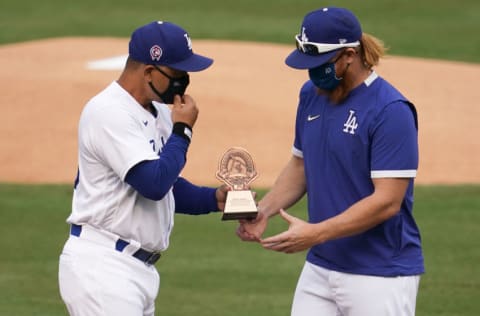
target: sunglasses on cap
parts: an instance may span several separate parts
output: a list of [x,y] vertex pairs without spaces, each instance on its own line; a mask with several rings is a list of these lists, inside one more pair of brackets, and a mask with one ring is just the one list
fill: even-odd
[[333,44],[319,43],[303,41],[300,38],[300,34],[295,35],[296,45],[297,49],[302,52],[308,55],[319,55],[323,53],[329,52],[340,48],[351,47],[358,47],[361,43],[358,41],[350,43],[338,44]]

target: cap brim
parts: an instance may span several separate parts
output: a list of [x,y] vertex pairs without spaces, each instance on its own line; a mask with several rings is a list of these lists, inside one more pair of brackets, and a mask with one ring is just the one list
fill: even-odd
[[203,70],[211,66],[213,62],[213,59],[203,56],[197,54],[193,54],[188,58],[180,62],[176,63],[168,64],[168,67],[170,67],[174,69],[189,72],[194,72]]
[[296,69],[309,69],[314,68],[323,64],[329,61],[336,54],[337,50],[335,50],[318,55],[309,55],[302,52],[296,49],[286,58],[285,63],[289,66]]

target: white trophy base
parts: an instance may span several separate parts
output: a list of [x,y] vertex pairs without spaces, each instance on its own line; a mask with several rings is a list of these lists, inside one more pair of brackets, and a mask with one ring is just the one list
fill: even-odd
[[222,220],[227,220],[250,219],[255,219],[257,215],[257,207],[252,194],[251,190],[240,190],[238,191],[227,191],[227,197],[225,207],[223,214]]

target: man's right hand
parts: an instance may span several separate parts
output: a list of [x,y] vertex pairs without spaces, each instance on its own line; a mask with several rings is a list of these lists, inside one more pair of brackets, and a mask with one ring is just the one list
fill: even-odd
[[192,128],[197,120],[198,114],[199,111],[193,98],[189,95],[185,94],[182,98],[178,95],[175,95],[173,104],[171,117],[173,123],[181,122],[186,124]]
[[240,224],[237,229],[236,233],[239,238],[244,241],[253,241],[260,242],[263,234],[267,227],[268,221],[268,216],[260,211],[259,210],[257,217],[253,220],[240,220]]

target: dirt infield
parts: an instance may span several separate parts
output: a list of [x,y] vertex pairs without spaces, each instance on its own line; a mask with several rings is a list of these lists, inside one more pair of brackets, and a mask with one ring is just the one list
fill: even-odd
[[[88,99],[118,77],[120,70],[93,70],[85,68],[89,61],[127,54],[128,39],[62,38],[0,46],[0,85],[3,89],[0,98],[0,182],[62,182],[71,183],[76,173],[76,136],[78,119],[82,108]],[[291,51],[291,46],[253,43],[198,40],[193,42],[194,50],[215,59],[214,65],[206,71],[191,74],[191,85],[187,91],[196,99],[201,114],[194,129],[194,136],[183,175],[199,184],[217,184],[214,174],[221,154],[231,146],[242,146],[251,152],[260,174],[253,186],[270,186],[278,173],[290,156],[298,89],[306,78],[306,72],[292,70],[284,65],[284,58]],[[480,92],[477,86],[480,78],[480,65],[388,56],[376,71],[398,87],[417,107],[419,118],[420,165],[417,183],[480,183]]]

